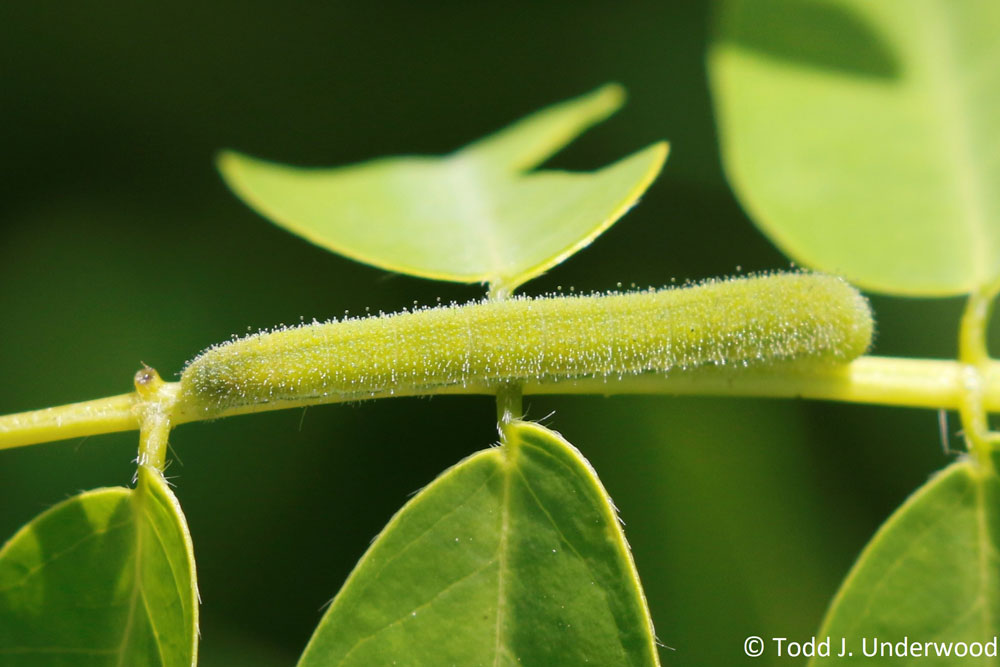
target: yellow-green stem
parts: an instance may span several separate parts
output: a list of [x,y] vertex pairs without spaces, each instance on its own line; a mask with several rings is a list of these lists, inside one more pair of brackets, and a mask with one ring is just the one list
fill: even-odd
[[84,437],[92,435],[137,430],[139,426],[139,412],[142,402],[135,392],[115,396],[32,411],[0,416],[0,449],[59,440]]
[[990,359],[986,343],[986,332],[995,299],[1000,288],[1000,280],[971,293],[962,316],[959,334],[959,362],[963,365],[962,374],[963,395],[958,407],[969,449],[983,468],[988,471],[994,471],[992,452],[1000,438],[1000,434],[990,431],[987,416],[988,407],[985,396],[989,386],[989,370],[994,364]]
[[[558,394],[632,394],[791,397],[934,409],[970,410],[967,387],[969,364],[959,361],[913,359],[867,356],[844,365],[793,371],[776,369],[705,369],[695,372],[568,380],[553,382],[526,381],[521,387],[523,395]],[[243,406],[207,416],[204,407],[175,400],[179,384],[162,382],[147,397],[134,393],[30,412],[0,416],[0,449],[84,436],[139,429],[149,410],[160,411],[172,426],[201,420],[340,401],[336,396]],[[988,412],[1000,412],[1000,362],[987,361],[976,369],[981,408]],[[393,396],[433,393],[444,395],[473,394],[497,395],[497,386],[471,385],[438,387],[432,391],[407,394],[395,391]],[[389,397],[388,393],[371,395],[371,399]]]
[[497,389],[497,417],[498,421],[501,425],[505,425],[523,417],[522,402],[522,396],[523,392],[521,384],[512,382],[503,385]]
[[171,426],[173,408],[176,402],[177,383],[165,383],[154,369],[147,367],[135,374],[134,383],[141,408],[139,412],[140,443],[138,457],[138,465],[149,467],[161,472],[164,468]]

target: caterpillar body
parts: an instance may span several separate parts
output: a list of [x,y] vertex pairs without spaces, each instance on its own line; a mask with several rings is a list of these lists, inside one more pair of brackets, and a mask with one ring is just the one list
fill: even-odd
[[874,330],[869,303],[855,289],[839,278],[810,273],[780,273],[723,280],[715,279],[690,287],[579,296],[521,297],[300,326],[272,332],[263,332],[210,348],[188,363],[181,377],[180,400],[209,415],[264,403],[296,403],[362,399],[383,395],[431,393],[455,385],[497,387],[508,382],[620,376],[653,372],[687,372],[707,366],[763,366],[780,363],[844,363],[866,352]]

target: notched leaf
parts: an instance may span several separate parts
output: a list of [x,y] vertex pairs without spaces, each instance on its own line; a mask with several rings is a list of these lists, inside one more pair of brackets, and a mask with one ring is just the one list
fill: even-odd
[[333,169],[305,169],[271,163],[228,151],[219,157],[219,169],[231,189],[255,210],[279,225],[317,245],[362,262],[401,273],[448,281],[489,283],[495,292],[510,292],[525,281],[551,268],[588,244],[624,214],[652,182],[666,158],[667,145],[660,142],[593,173],[528,172],[589,127],[614,112],[623,101],[623,89],[610,84],[584,96],[537,112],[501,131],[444,157],[394,157]]

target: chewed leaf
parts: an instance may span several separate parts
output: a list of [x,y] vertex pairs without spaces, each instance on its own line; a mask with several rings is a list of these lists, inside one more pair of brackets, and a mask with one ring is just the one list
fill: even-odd
[[[992,641],[992,650],[996,651],[996,635],[1000,634],[1000,486],[998,478],[967,461],[951,465],[923,486],[881,528],[863,552],[831,606],[818,637],[833,637],[842,646],[832,646],[829,657],[815,658],[810,665],[895,664],[952,665],[967,661],[971,664],[996,664],[996,658],[968,658],[984,652],[984,643]],[[881,642],[889,642],[892,648],[887,653]]]
[[461,282],[487,282],[497,291],[508,292],[560,262],[589,243],[625,213],[652,182],[665,161],[667,145],[659,143],[592,173],[545,171],[524,173],[619,107],[624,93],[614,85],[536,113],[493,135],[444,157],[394,157],[333,169],[306,169],[270,163],[229,151],[220,155],[219,169],[234,192],[266,218],[322,247],[385,269],[423,277]]
[[1000,138],[1000,54],[995,47],[1000,27],[1000,3],[941,0],[878,2],[863,0],[727,0],[720,5],[718,30],[709,58],[724,161],[730,181],[755,223],[787,254],[801,264],[840,275],[865,288],[893,294],[939,296],[964,293],[1000,276],[1000,160],[996,159]]
[[140,466],[137,489],[109,488],[83,493],[54,506],[27,524],[0,550],[0,664],[32,667],[154,665],[158,667],[191,667],[197,655],[197,595],[190,538],[176,500],[159,473]]
[[533,423],[515,422],[505,428],[505,446],[477,453],[446,472],[402,508],[372,545],[329,608],[299,662],[300,667],[407,664],[414,665],[658,665],[657,654],[645,601],[611,501],[581,453],[557,434]]
[[493,134],[468,145],[458,152],[481,164],[483,168],[490,168],[516,172],[534,168],[566,145],[591,126],[606,119],[620,108],[625,100],[625,90],[617,84],[608,84],[586,95],[554,105],[530,115]]

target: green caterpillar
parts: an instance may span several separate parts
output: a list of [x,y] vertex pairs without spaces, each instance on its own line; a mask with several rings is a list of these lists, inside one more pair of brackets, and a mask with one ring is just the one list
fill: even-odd
[[388,395],[429,393],[454,386],[498,387],[509,382],[621,376],[651,372],[687,372],[707,366],[764,366],[780,363],[845,363],[867,351],[874,327],[869,302],[841,278],[809,273],[781,273],[705,282],[691,287],[579,296],[522,297],[314,324],[257,334],[209,348],[186,365],[178,398],[208,415],[264,403],[294,403],[352,400]]

